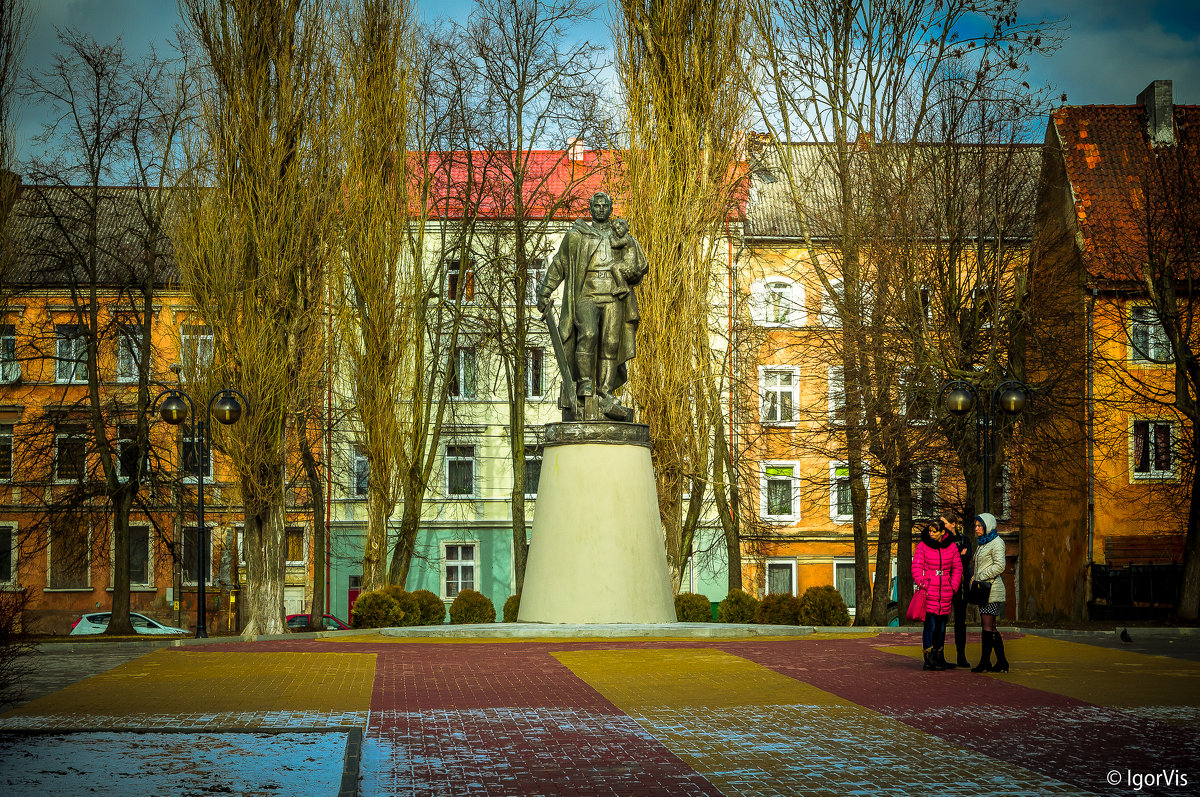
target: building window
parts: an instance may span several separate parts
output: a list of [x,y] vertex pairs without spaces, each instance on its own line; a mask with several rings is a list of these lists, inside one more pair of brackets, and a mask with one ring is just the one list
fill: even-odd
[[461,266],[461,261],[456,259],[446,261],[446,287],[445,294],[446,298],[452,301],[461,301],[465,303],[472,302],[474,295],[474,281],[475,277],[472,263],[468,262],[465,269]]
[[834,561],[834,585],[842,597],[846,605],[853,615],[856,604],[855,573],[855,567],[853,561]]
[[995,508],[993,513],[997,519],[1006,520],[1011,517],[1013,502],[1012,485],[1013,487],[1011,460],[1005,460],[997,476],[993,495],[995,499],[994,504]]
[[354,446],[353,451],[353,495],[357,497],[364,497],[368,495],[369,487],[370,463],[364,451],[359,446]]
[[285,537],[286,565],[303,565],[305,561],[305,546],[304,529],[301,527],[289,527],[285,529]]
[[475,495],[474,471],[475,467],[475,446],[451,445],[446,448],[447,488],[448,495],[454,497],[469,497]]
[[922,383],[916,368],[905,368],[899,374],[898,413],[911,425],[925,425],[934,421],[933,392],[931,387]]
[[17,539],[15,526],[0,526],[0,585],[7,586],[12,586],[16,584],[17,576]]
[[760,416],[762,424],[773,424],[792,423],[796,421],[798,378],[795,369],[761,369],[761,386],[762,404],[760,408]]
[[830,366],[828,370],[828,385],[827,389],[828,399],[828,408],[830,423],[844,426],[846,413],[844,366]]
[[463,590],[470,589],[476,589],[476,544],[444,544],[444,590],[443,599],[452,600]]
[[773,594],[796,595],[796,560],[766,560],[766,579],[765,590],[767,594]]
[[[189,585],[195,585],[197,581],[198,530],[195,526],[184,527],[183,534],[182,559],[180,563],[183,583]],[[206,581],[211,581],[212,569],[212,530],[209,526],[208,533],[208,549],[206,559],[208,566]]]
[[468,399],[474,398],[476,394],[476,354],[473,348],[459,348],[455,350],[451,366],[451,373],[450,396],[457,398]]
[[[844,462],[835,462],[830,464],[830,518],[839,523],[849,523],[853,521],[853,505],[848,465]],[[863,470],[862,481],[864,487],[867,491],[867,508],[869,517],[870,488],[867,463],[865,461],[862,466]]]
[[545,260],[540,258],[531,261],[527,269],[527,276],[525,298],[526,305],[532,306],[536,305],[537,297],[537,288],[545,279],[546,271]]
[[181,353],[182,365],[184,374],[190,377],[194,377],[210,369],[213,361],[214,341],[211,328],[204,325],[183,325],[181,336]]
[[524,459],[525,469],[525,489],[524,494],[526,498],[537,498],[543,455],[541,447],[526,448]]
[[937,517],[939,513],[939,504],[938,487],[939,475],[937,466],[931,463],[919,463],[914,466],[910,478],[912,509],[912,518],[927,519]]
[[51,531],[50,538],[48,585],[50,589],[87,589],[90,585],[90,548],[88,531],[85,525],[78,523],[77,519],[66,516],[61,519],[61,523]]
[[20,365],[16,355],[16,345],[15,326],[3,323],[0,327],[0,382],[9,383],[19,380],[20,376]]
[[1134,480],[1171,478],[1175,476],[1173,453],[1173,425],[1170,421],[1152,420],[1134,420],[1133,425],[1132,438],[1133,468]]
[[150,527],[143,525],[128,526],[129,543],[129,577],[131,585],[144,586],[152,586],[151,551],[151,542]]
[[1150,306],[1133,306],[1130,311],[1130,335],[1133,360],[1138,362],[1167,363],[1172,360],[1170,341],[1154,307]]
[[56,481],[82,481],[86,471],[86,447],[85,426],[60,426],[56,432],[55,441],[54,476]]
[[755,283],[751,287],[751,311],[754,322],[764,326],[801,326],[805,323],[804,296],[803,287],[783,277],[771,277]]
[[832,296],[827,290],[822,292],[820,315],[820,324],[825,327],[832,328],[837,328],[841,326],[841,319],[835,299],[840,300],[842,289],[842,279],[829,280],[833,292]]
[[544,370],[544,349],[536,347],[526,349],[526,397],[533,399],[542,398],[545,393]]
[[12,473],[13,441],[13,425],[9,424],[0,424],[0,481],[7,481],[12,479]]
[[[137,445],[136,438],[137,427],[132,424],[118,424],[118,454],[120,477],[123,481],[128,480],[137,472],[139,458],[141,453]],[[142,465],[141,478],[145,479],[149,472],[149,461],[148,456]]]
[[205,480],[210,480],[212,475],[211,448],[204,439],[198,437],[184,436],[182,442],[182,476],[186,481],[196,481],[199,466],[203,468],[203,475]]
[[797,481],[796,477],[797,463],[768,462],[764,463],[760,486],[760,511],[763,519],[791,521],[797,520],[799,515]]
[[130,325],[121,327],[118,335],[117,368],[117,382],[137,382],[139,378],[139,364],[142,352],[143,333],[140,327]]
[[86,340],[81,325],[70,324],[68,325],[56,325],[56,352],[55,381],[61,383],[87,382],[87,355]]

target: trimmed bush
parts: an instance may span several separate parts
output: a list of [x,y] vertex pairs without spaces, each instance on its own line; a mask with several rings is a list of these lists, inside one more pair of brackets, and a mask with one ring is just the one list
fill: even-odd
[[516,622],[519,614],[520,602],[520,593],[510,596],[505,602],[503,606],[503,622],[508,623],[512,623]]
[[750,624],[755,622],[757,610],[760,602],[749,594],[739,589],[731,589],[727,597],[718,604],[718,621],[723,623]]
[[352,626],[356,628],[368,628],[393,627],[401,625],[405,614],[393,597],[385,589],[362,593],[355,601],[352,614]]
[[449,610],[451,624],[464,624],[491,623],[495,622],[496,616],[494,605],[488,597],[474,590],[466,589],[458,593]]
[[443,624],[446,613],[445,604],[439,596],[428,590],[417,590],[411,593],[420,608],[420,625],[438,625]]
[[404,613],[404,617],[400,625],[405,626],[416,626],[422,624],[422,614],[420,605],[415,597],[398,585],[390,585],[383,589],[393,598]]
[[679,593],[675,598],[675,613],[679,622],[712,622],[711,602],[706,596],[694,593]]
[[846,605],[839,591],[831,585],[825,585],[808,588],[801,598],[798,616],[800,624],[818,626],[846,626],[850,624],[850,616]]
[[761,624],[784,625],[798,625],[800,602],[798,598],[789,594],[769,594],[761,602],[756,612],[755,621]]

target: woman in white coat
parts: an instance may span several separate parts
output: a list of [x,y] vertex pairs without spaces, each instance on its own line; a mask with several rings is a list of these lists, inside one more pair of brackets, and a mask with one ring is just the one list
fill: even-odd
[[[1003,575],[1006,568],[1005,543],[998,535],[996,519],[991,513],[983,513],[975,517],[975,530],[977,545],[973,569],[973,583],[991,585],[985,602],[980,605],[981,619],[982,653],[979,663],[971,672],[1008,672],[1009,664],[1005,656],[1003,642],[996,628],[996,619],[1005,613],[1006,593]],[[990,663],[993,650],[996,655],[996,664]]]

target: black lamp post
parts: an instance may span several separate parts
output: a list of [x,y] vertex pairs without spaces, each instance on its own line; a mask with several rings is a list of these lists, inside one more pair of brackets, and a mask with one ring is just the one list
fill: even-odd
[[[205,523],[204,466],[204,453],[209,451],[207,419],[213,412],[215,402],[217,419],[221,424],[230,425],[236,423],[242,415],[242,406],[236,398],[247,399],[239,391],[229,388],[224,388],[215,392],[207,403],[204,418],[195,418],[193,444],[198,445],[197,462],[197,561],[198,597],[196,638],[206,638],[206,595],[207,531]],[[179,389],[167,389],[156,398],[155,403],[162,401],[159,411],[163,420],[174,427],[183,423],[191,410],[194,417],[194,403],[187,393]]]
[[992,491],[991,466],[995,455],[996,435],[995,422],[997,409],[1009,416],[1016,416],[1023,412],[1031,400],[1031,392],[1028,386],[1018,380],[1007,380],[1001,383],[991,392],[986,406],[980,406],[979,393],[975,386],[964,380],[953,380],[942,387],[939,400],[951,414],[960,417],[965,415],[975,408],[978,421],[977,430],[978,454],[983,474],[983,512],[991,513],[991,495]]

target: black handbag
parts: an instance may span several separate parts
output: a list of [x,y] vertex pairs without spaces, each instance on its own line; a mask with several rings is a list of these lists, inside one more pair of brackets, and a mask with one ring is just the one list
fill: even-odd
[[983,606],[988,604],[992,585],[990,581],[985,582],[972,582],[968,588],[966,597],[968,603],[976,605]]

